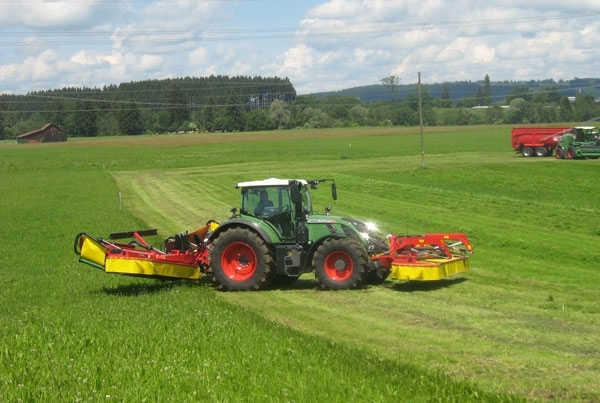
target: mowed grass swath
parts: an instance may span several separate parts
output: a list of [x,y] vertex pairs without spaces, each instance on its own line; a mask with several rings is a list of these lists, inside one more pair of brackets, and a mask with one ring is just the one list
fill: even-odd
[[[600,217],[592,190],[598,162],[522,158],[511,153],[508,128],[443,128],[426,132],[426,169],[421,169],[419,135],[415,129],[394,129],[186,136],[161,136],[70,141],[64,145],[34,146],[0,144],[0,168],[3,193],[1,243],[2,279],[0,396],[5,400],[206,400],[463,401],[557,400],[564,401],[592,401],[600,399],[597,383],[600,308],[596,268]],[[339,199],[333,202],[327,189],[313,194],[317,206],[332,205],[335,214],[371,219],[390,233],[413,233],[447,231],[467,232],[475,247],[469,274],[433,284],[391,282],[357,291],[319,292],[314,279],[307,275],[291,288],[252,293],[220,293],[213,290],[208,279],[192,283],[113,276],[77,263],[71,248],[74,236],[81,231],[102,235],[117,231],[156,227],[163,236],[201,226],[209,219],[223,220],[239,201],[234,182],[271,177],[318,177],[324,174],[337,179]],[[119,211],[118,191],[124,203]]]

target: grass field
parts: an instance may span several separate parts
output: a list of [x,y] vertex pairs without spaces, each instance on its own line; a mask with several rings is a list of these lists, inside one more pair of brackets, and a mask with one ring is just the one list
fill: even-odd
[[[0,143],[0,223],[0,401],[382,401],[600,401],[600,307],[598,279],[600,208],[595,192],[599,160],[572,161],[515,156],[509,146],[509,127],[426,128],[423,170],[418,129],[392,128],[122,138],[74,139],[62,144],[28,145]],[[235,182],[270,177],[336,178],[339,198],[334,203],[327,188],[312,193],[317,209],[331,204],[335,215],[352,215],[376,222],[389,233],[467,232],[475,248],[470,273],[435,283],[390,282],[356,291],[322,292],[311,275],[304,275],[293,287],[246,293],[215,292],[207,278],[198,282],[170,281],[115,276],[78,264],[72,249],[73,237],[82,230],[101,237],[117,231],[154,227],[162,234],[153,241],[183,230],[194,230],[209,219],[225,220],[238,201]]]

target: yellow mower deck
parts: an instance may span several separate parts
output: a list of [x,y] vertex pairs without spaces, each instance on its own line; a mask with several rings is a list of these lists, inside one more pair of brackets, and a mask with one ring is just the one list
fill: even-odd
[[429,259],[408,263],[392,263],[390,277],[396,280],[413,280],[436,281],[454,274],[469,271],[469,263],[467,257],[456,257],[449,259]]
[[136,257],[130,253],[126,254],[112,253],[107,249],[107,245],[113,245],[105,241],[94,238],[86,234],[79,234],[79,240],[80,254],[79,261],[103,270],[108,273],[149,276],[158,277],[168,277],[190,279],[199,279],[201,275],[201,271],[196,265],[167,261],[163,255],[157,254],[150,255],[141,250]]

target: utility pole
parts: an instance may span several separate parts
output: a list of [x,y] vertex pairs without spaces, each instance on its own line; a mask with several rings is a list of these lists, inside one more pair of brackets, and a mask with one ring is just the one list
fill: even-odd
[[420,128],[421,150],[421,161],[422,169],[425,169],[425,161],[424,156],[425,158],[424,144],[423,121],[422,106],[421,83],[421,74],[422,73],[418,72],[418,91],[419,113]]

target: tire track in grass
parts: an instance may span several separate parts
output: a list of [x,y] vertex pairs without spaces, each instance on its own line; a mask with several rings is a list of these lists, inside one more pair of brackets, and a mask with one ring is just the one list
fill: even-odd
[[217,199],[215,195],[223,193],[222,186],[214,185],[212,181],[207,181],[198,176],[188,177],[186,172],[178,170],[175,172],[169,172],[161,171],[160,178],[156,172],[149,171],[120,173],[115,174],[120,188],[125,189],[127,207],[132,209],[139,217],[168,234],[186,229],[193,230],[203,225],[209,219],[219,219],[227,214],[229,207],[227,203]]

